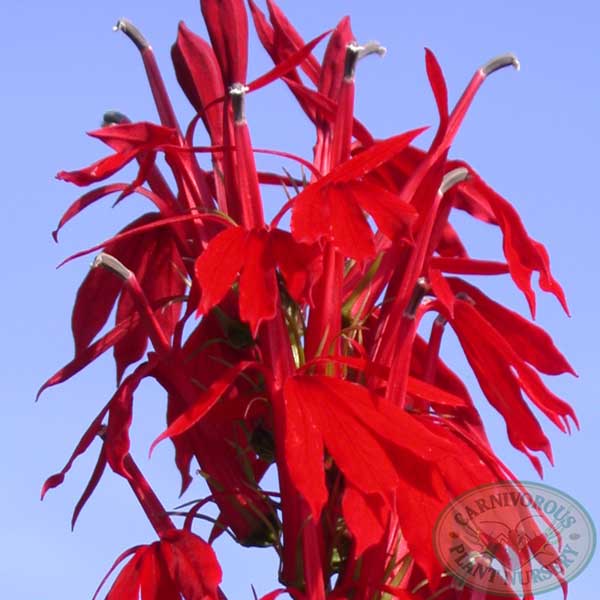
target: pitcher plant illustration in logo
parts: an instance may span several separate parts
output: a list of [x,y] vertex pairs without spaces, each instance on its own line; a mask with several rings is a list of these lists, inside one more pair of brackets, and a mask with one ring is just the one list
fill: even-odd
[[511,596],[543,592],[563,586],[583,570],[591,558],[595,545],[595,528],[589,516],[580,504],[568,495],[548,486],[537,483],[502,482],[478,487],[460,496],[446,507],[437,520],[434,532],[434,544],[440,561],[455,579],[458,586],[464,585],[496,596]]

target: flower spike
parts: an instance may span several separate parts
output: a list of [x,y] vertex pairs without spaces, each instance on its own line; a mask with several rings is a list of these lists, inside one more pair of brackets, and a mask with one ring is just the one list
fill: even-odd
[[[422,127],[376,139],[354,116],[357,61],[386,51],[378,42],[356,43],[349,17],[307,43],[273,0],[266,0],[267,14],[251,0],[199,0],[209,38],[204,39],[180,22],[171,55],[177,81],[194,111],[190,123],[180,127],[150,43],[130,21],[121,18],[116,26],[139,50],[160,122],[133,122],[119,111],[108,111],[92,137],[106,144],[112,153],[81,170],[60,172],[58,178],[79,186],[95,184],[67,207],[54,234],[88,207],[113,194],[140,197],[154,207],[102,242],[65,260],[100,252],[77,292],[71,319],[75,355],[39,391],[68,380],[110,349],[114,355],[118,387],[81,438],[63,469],[45,481],[43,493],[61,484],[75,462],[99,435],[104,443],[73,515],[73,523],[108,468],[127,480],[159,539],[122,553],[109,573],[126,559],[108,594],[107,600],[227,600],[220,588],[221,570],[210,544],[225,531],[242,546],[270,546],[279,560],[280,589],[262,596],[271,600],[283,591],[296,600],[489,597],[451,583],[435,552],[432,533],[437,517],[461,494],[492,482],[522,490],[523,486],[492,451],[481,416],[465,382],[443,362],[457,344],[441,344],[446,327],[450,327],[485,399],[504,418],[509,441],[542,473],[541,452],[552,463],[552,447],[538,417],[540,413],[564,433],[579,425],[574,410],[548,388],[544,375],[576,374],[544,329],[497,302],[462,276],[504,276],[525,294],[533,315],[536,304],[531,275],[539,273],[539,287],[554,294],[567,309],[563,290],[552,275],[545,246],[529,236],[515,208],[489,186],[466,162],[448,157],[467,111],[488,75],[519,62],[513,54],[499,55],[476,70],[452,109],[442,67],[431,50],[425,50],[425,68],[433,96],[437,130],[425,150],[416,146]],[[193,490],[196,500],[182,499],[181,512],[168,512],[131,457],[131,427],[145,379],[152,378],[165,391],[165,422],[159,426],[149,451],[166,438],[173,446],[180,494]],[[254,147],[245,111],[246,95],[282,80],[314,129],[313,147],[297,153]],[[494,539],[494,553],[507,574],[534,556],[566,591],[553,538],[529,524],[527,536]],[[451,224],[456,209],[501,232],[504,263],[475,255]],[[248,6],[260,40],[274,65],[252,80],[248,80]],[[210,500],[217,510],[207,542],[193,534],[200,507]],[[262,154],[293,160],[295,171],[263,172]],[[134,181],[108,180],[131,162],[139,164]],[[510,596],[533,600],[531,581]],[[434,317],[428,338],[421,336],[424,317]],[[279,484],[275,493],[262,479],[273,472]],[[327,35],[327,46],[321,60],[312,52]],[[518,517],[534,517],[535,507],[521,506]],[[264,213],[276,215],[268,225]]]

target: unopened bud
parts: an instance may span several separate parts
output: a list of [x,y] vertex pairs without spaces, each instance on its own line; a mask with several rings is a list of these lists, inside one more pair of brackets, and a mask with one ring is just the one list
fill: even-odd
[[118,111],[108,111],[104,113],[102,123],[102,127],[104,127],[126,123],[131,123],[130,119],[122,113]]

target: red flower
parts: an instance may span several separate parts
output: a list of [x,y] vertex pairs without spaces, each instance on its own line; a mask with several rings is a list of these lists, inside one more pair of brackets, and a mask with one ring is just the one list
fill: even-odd
[[548,390],[537,373],[522,358],[500,331],[496,330],[467,300],[456,300],[455,315],[450,322],[458,335],[468,360],[476,375],[481,388],[490,402],[503,416],[507,424],[509,438],[513,446],[527,454],[537,470],[542,474],[541,463],[530,451],[543,451],[552,463],[550,444],[537,420],[526,404],[522,396],[523,390],[534,404],[552,420],[563,432],[569,429],[569,417],[577,424],[575,415],[571,407]]
[[408,225],[416,219],[416,211],[395,195],[380,187],[362,181],[363,177],[403,150],[423,130],[415,130],[375,144],[309,186],[294,199],[291,228],[294,236],[300,242],[315,242],[323,238],[331,240],[344,255],[359,259],[372,256],[374,252],[373,234],[362,210],[370,214],[381,231],[391,239],[408,235]]
[[[178,600],[182,595],[188,600],[207,600],[220,598],[218,587],[222,576],[220,567],[212,548],[198,537],[187,531],[174,529],[165,533],[161,540],[150,545],[132,548],[121,555],[110,570],[109,574],[124,560],[129,557],[129,561],[122,570],[106,596],[107,600],[136,600],[140,597],[150,600]],[[96,599],[100,590],[94,595]]]
[[219,303],[230,289],[239,273],[239,302],[241,319],[249,324],[252,335],[256,336],[260,323],[274,318],[277,313],[278,293],[276,271],[278,267],[289,294],[299,303],[309,302],[311,289],[320,271],[319,253],[316,247],[295,242],[289,233],[279,230],[259,229],[248,231],[240,227],[232,227],[224,230],[214,237],[196,262],[195,273],[202,292],[198,313],[205,314]]
[[[360,385],[331,377],[317,376],[297,376],[287,381],[284,390],[286,421],[285,457],[295,484],[311,506],[315,520],[319,516],[327,497],[323,459],[323,447],[327,449],[342,473],[355,489],[366,495],[377,494],[386,502],[399,484],[400,478],[404,476],[399,456],[418,465],[426,472],[445,454],[452,451],[451,446],[430,433],[413,417],[380,400]],[[397,434],[398,430],[403,432],[400,438]]]

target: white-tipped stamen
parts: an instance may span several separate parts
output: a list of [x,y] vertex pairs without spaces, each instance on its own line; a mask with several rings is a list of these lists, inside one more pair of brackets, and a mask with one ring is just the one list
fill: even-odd
[[492,73],[507,66],[513,66],[517,71],[520,70],[520,63],[517,57],[512,53],[506,53],[492,59],[483,65],[480,70],[486,77]]
[[130,270],[125,267],[118,259],[107,253],[103,252],[96,256],[92,264],[92,268],[96,268],[101,267],[106,269],[115,274],[124,280],[128,280],[133,274]]
[[359,45],[355,40],[346,46],[346,52],[344,70],[344,79],[348,81],[353,81],[355,77],[356,67],[359,60],[372,54],[376,54],[383,57],[388,50],[376,41],[370,41],[363,45]]
[[114,32],[120,31],[124,33],[136,46],[141,52],[151,47],[146,39],[136,26],[135,26],[127,19],[121,17],[113,28]]
[[443,195],[450,189],[454,186],[463,181],[468,177],[469,173],[468,169],[461,167],[448,172],[444,177],[441,184],[439,190],[440,194]]
[[245,95],[249,90],[248,86],[239,82],[231,85],[228,91],[231,98],[234,118],[234,122],[238,124],[245,122]]
[[376,54],[381,57],[386,56],[387,48],[383,46],[377,41],[373,40],[368,42],[363,45],[359,51],[359,61],[363,58],[372,54]]

